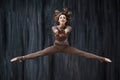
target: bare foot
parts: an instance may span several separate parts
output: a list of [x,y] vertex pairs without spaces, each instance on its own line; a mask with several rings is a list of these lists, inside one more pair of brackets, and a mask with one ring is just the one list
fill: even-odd
[[17,58],[14,58],[10,60],[10,62],[14,62],[17,61]]
[[17,62],[22,62],[22,57],[16,57],[12,59],[11,58],[10,62],[14,62],[19,61]]
[[105,58],[105,62],[112,62],[109,58]]

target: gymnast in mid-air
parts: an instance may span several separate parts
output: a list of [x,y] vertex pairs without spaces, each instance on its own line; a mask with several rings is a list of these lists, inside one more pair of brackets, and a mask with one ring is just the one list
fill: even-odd
[[68,8],[63,8],[63,11],[55,10],[54,13],[54,19],[57,24],[58,25],[52,26],[52,30],[54,34],[55,40],[53,45],[42,50],[29,54],[23,56],[19,56],[14,58],[9,61],[13,62],[17,62],[15,61],[21,62],[29,59],[33,59],[39,57],[49,55],[53,55],[53,54],[61,52],[75,55],[78,55],[86,58],[98,60],[101,62],[113,62],[108,58],[96,55],[95,54],[80,50],[69,45],[68,39],[69,35],[72,30],[72,28],[69,24],[69,23],[72,18],[72,12],[67,9]]

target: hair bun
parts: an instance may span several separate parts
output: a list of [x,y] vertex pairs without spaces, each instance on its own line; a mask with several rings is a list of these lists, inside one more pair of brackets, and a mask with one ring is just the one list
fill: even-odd
[[68,8],[63,8],[63,13],[67,14],[68,12]]
[[73,16],[71,11],[68,11],[68,14],[67,12],[69,19],[72,19],[72,15]]
[[59,10],[55,10],[54,12],[54,16],[56,16],[61,12]]
[[68,10],[69,9],[65,7],[64,9],[63,7],[63,11],[60,11],[56,9],[54,12],[54,20],[57,22],[58,19],[61,14],[67,15],[66,16],[68,20],[71,20],[72,18],[72,12]]

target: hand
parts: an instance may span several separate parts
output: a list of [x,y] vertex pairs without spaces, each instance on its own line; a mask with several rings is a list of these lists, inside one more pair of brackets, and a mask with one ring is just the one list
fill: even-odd
[[62,37],[66,37],[66,35],[64,29],[61,29],[59,33],[58,32],[59,36],[59,37],[64,38]]
[[57,40],[59,41],[63,41],[68,37],[64,34],[58,34],[56,37]]
[[22,62],[24,58],[22,57],[24,56],[19,56],[21,57],[16,57],[10,60],[10,62],[18,62],[16,61],[21,62]]
[[59,30],[61,31],[55,33],[55,36],[58,41],[64,41],[66,38],[67,37],[65,33],[64,29]]
[[59,33],[57,31],[55,34],[55,37],[58,37],[59,35]]
[[63,29],[61,29],[59,33],[61,34],[65,34],[65,30]]

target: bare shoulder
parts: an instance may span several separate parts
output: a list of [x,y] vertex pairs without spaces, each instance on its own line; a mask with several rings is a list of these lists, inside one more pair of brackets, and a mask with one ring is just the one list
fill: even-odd
[[56,26],[53,26],[50,28],[55,29],[56,29]]
[[52,26],[52,30],[54,33],[58,32],[57,26]]
[[72,31],[72,27],[71,26],[67,26],[65,30],[66,33],[70,33]]
[[72,28],[72,27],[68,25],[67,28]]
[[58,25],[54,25],[53,27],[52,25],[52,28],[56,28],[57,26]]
[[71,26],[67,26],[67,29],[72,29],[72,27]]

